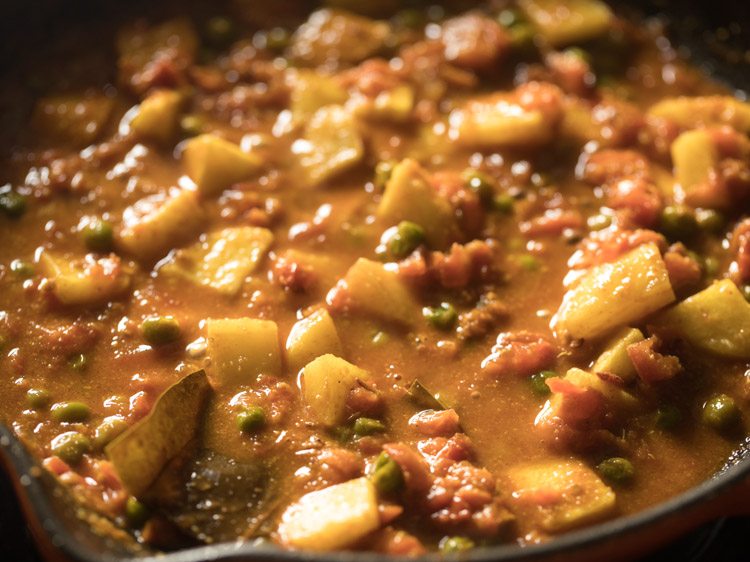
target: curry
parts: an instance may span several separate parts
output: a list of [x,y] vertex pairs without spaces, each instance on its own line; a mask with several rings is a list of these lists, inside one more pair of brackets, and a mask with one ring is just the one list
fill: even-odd
[[0,386],[3,420],[75,495],[154,550],[236,540],[268,541],[283,549],[372,551],[411,556],[437,550],[447,553],[500,543],[534,544],[580,527],[642,510],[692,487],[714,473],[748,431],[750,343],[750,105],[680,59],[659,22],[620,15],[598,0],[425,4],[330,1],[314,8],[292,0],[274,8],[243,1],[119,22],[111,47],[91,69],[62,56],[40,63],[42,85],[35,87],[34,107],[4,155],[0,196]]

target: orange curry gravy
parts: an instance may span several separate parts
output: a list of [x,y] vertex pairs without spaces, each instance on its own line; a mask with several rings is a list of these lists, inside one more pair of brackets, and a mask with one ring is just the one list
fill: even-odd
[[[642,510],[710,477],[746,432],[750,315],[750,227],[745,218],[750,187],[750,108],[679,60],[657,22],[633,24],[593,0],[562,9],[550,0],[440,6],[413,4],[384,14],[369,3],[332,2],[312,13],[300,2],[287,2],[283,21],[244,2],[117,23],[112,49],[90,59],[37,61],[45,84],[35,86],[36,105],[5,155],[0,194],[0,321],[2,416],[49,470],[90,503],[150,547],[172,549],[200,542],[263,537],[284,548],[373,550],[401,554],[457,550],[499,542],[540,542],[570,529]],[[134,495],[108,452],[137,424],[147,423],[159,395],[183,377],[203,368],[212,387],[205,411],[179,411],[174,425],[200,417],[200,432],[174,465],[207,453],[226,467],[261,467],[262,491],[203,526],[201,495],[235,506],[234,484],[175,471],[172,497],[151,488]],[[303,342],[286,341],[298,321]],[[148,434],[158,448],[166,436]],[[219,319],[250,319],[220,326]]]

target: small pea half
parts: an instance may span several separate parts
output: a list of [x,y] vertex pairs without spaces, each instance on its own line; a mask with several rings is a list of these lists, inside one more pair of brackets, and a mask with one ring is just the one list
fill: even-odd
[[173,316],[155,316],[146,318],[141,325],[141,332],[144,338],[150,345],[155,346],[165,345],[174,342],[180,338],[181,334],[181,329],[178,321]]
[[250,406],[238,414],[237,419],[237,427],[244,433],[255,433],[264,427],[266,423],[266,418],[265,411],[259,406]]
[[376,419],[364,417],[360,417],[355,420],[353,427],[354,434],[357,436],[365,436],[385,432],[387,427],[380,421]]
[[18,218],[23,215],[27,207],[27,201],[26,197],[12,190],[6,190],[0,194],[0,210],[7,216],[11,218]]
[[725,394],[719,394],[706,401],[703,406],[702,419],[705,424],[717,430],[723,430],[727,429],[735,424],[739,421],[740,414],[739,409],[734,399]]
[[532,390],[537,396],[544,397],[551,395],[551,391],[545,382],[549,379],[558,376],[556,372],[548,370],[535,373],[529,377],[529,381]]
[[85,403],[77,401],[57,402],[51,408],[51,416],[57,421],[63,423],[79,423],[88,420],[91,414],[90,408]]
[[608,481],[617,484],[622,484],[631,481],[636,473],[633,465],[629,460],[622,457],[613,457],[604,460],[596,467],[598,472]]
[[467,537],[461,536],[445,536],[439,543],[440,551],[445,554],[461,552],[469,550],[475,547],[475,544],[473,540]]
[[440,330],[447,331],[451,330],[455,325],[458,319],[458,315],[454,307],[450,303],[444,302],[436,307],[424,307],[422,311],[424,316],[431,325]]
[[399,464],[383,451],[378,457],[375,462],[371,477],[378,491],[382,494],[387,494],[395,492],[404,486],[404,476]]
[[80,462],[84,454],[90,451],[91,445],[89,439],[84,435],[78,432],[72,431],[60,434],[51,441],[51,452],[70,465],[75,465]]

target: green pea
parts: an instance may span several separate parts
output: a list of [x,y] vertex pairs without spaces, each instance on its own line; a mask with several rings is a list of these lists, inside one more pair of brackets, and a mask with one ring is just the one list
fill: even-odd
[[666,404],[658,407],[656,414],[656,425],[661,428],[667,430],[675,429],[682,421],[682,414],[677,406]]
[[217,47],[223,47],[229,45],[236,36],[236,29],[234,24],[229,18],[222,16],[215,16],[207,20],[204,31],[204,36],[208,42]]
[[375,462],[371,476],[372,480],[378,491],[382,494],[389,494],[397,491],[403,487],[404,483],[404,476],[399,464],[394,460],[385,452],[381,452]]
[[184,115],[180,120],[180,128],[184,136],[196,136],[201,134],[205,128],[205,122],[203,118],[194,114]]
[[291,39],[289,32],[285,29],[280,27],[277,27],[270,30],[266,35],[266,46],[270,51],[280,52],[287,48]]
[[694,235],[698,229],[698,224],[694,214],[689,208],[674,206],[668,206],[663,211],[660,220],[660,229],[670,240],[683,240],[688,239]]
[[93,444],[95,449],[100,450],[102,449],[128,428],[128,423],[122,416],[116,415],[105,418],[96,428],[94,433]]
[[422,311],[425,318],[432,326],[440,330],[449,331],[454,327],[458,319],[458,315],[454,307],[450,303],[444,302],[437,307],[424,307]]
[[598,472],[607,480],[616,484],[622,484],[631,481],[635,474],[635,470],[633,464],[627,459],[620,457],[614,457],[603,460],[596,468]]
[[424,230],[418,225],[409,221],[402,221],[397,227],[392,237],[389,239],[387,244],[389,252],[394,258],[399,259],[405,258],[413,252],[418,246],[424,242],[425,238]]
[[41,389],[32,389],[27,390],[26,396],[26,400],[28,405],[33,409],[37,410],[41,409],[45,407],[49,404],[50,399],[50,395],[48,391]]
[[386,426],[380,421],[376,419],[364,417],[360,417],[355,420],[353,428],[354,434],[357,436],[366,436],[378,433],[382,433],[386,431]]
[[60,434],[51,441],[51,452],[70,465],[75,465],[79,463],[85,453],[89,452],[91,447],[89,439],[84,435],[78,432],[72,431]]
[[80,353],[70,357],[68,362],[71,369],[81,372],[86,370],[88,366],[88,357],[84,354]]
[[713,278],[718,272],[720,265],[720,263],[718,259],[712,256],[706,256],[698,262],[702,261],[703,268],[705,275],[709,278]]
[[734,399],[725,394],[719,394],[706,401],[703,406],[702,419],[705,424],[717,430],[724,430],[729,428],[738,422],[740,417],[740,411]]
[[57,421],[63,423],[77,423],[84,422],[89,419],[91,412],[88,406],[84,403],[77,401],[71,401],[67,402],[61,402],[53,404],[51,408],[51,416]]
[[726,219],[722,213],[712,209],[697,209],[695,213],[695,217],[698,225],[702,230],[714,234],[720,234],[724,229],[726,225]]
[[94,252],[108,252],[112,250],[114,243],[114,231],[112,225],[108,221],[97,219],[90,222],[83,227],[80,233],[87,249]]
[[445,554],[463,552],[471,549],[475,547],[475,544],[473,540],[467,537],[461,536],[447,536],[440,540],[439,547],[441,552]]
[[551,394],[551,389],[547,386],[546,381],[550,378],[558,376],[556,372],[547,370],[548,371],[542,371],[532,375],[529,380],[533,393],[541,397],[545,397]]
[[538,259],[533,256],[529,254],[523,254],[518,257],[518,261],[520,265],[524,270],[529,271],[537,271],[540,267],[540,263]]
[[150,516],[150,511],[147,506],[142,503],[133,496],[129,496],[125,505],[124,513],[129,525],[133,528],[139,528],[143,526]]
[[597,231],[602,230],[608,227],[612,224],[612,217],[602,214],[598,214],[592,216],[587,219],[587,224],[588,228],[592,231]]
[[27,206],[27,198],[24,196],[14,191],[8,190],[7,191],[0,193],[0,210],[6,215],[11,218],[18,218],[25,213]]
[[463,176],[467,186],[473,192],[484,202],[492,201],[494,193],[493,181],[485,174],[473,168],[465,169]]
[[493,208],[497,211],[503,214],[511,214],[514,212],[515,204],[515,199],[510,195],[506,193],[502,193],[494,196],[493,201]]
[[530,179],[533,186],[538,188],[545,187],[551,185],[552,181],[552,177],[549,173],[543,172],[536,172],[532,174]]
[[375,167],[375,171],[373,181],[373,183],[377,189],[382,191],[385,187],[391,176],[393,169],[395,166],[395,161],[380,161]]
[[564,50],[565,55],[570,55],[575,57],[586,63],[591,64],[591,56],[588,52],[583,49],[579,47],[570,47]]
[[251,406],[238,414],[237,419],[237,427],[244,433],[255,433],[264,427],[266,423],[266,416],[263,408],[256,406]]
[[512,47],[520,54],[525,55],[529,54],[535,50],[535,29],[531,24],[525,23],[520,23],[510,28],[509,32]]
[[146,318],[141,325],[141,332],[146,342],[153,346],[160,346],[175,342],[181,337],[181,329],[178,321],[173,316],[155,316]]
[[31,263],[18,259],[14,259],[10,264],[10,270],[20,278],[29,278],[33,276],[35,272],[34,267]]
[[750,285],[745,284],[747,285],[742,285],[741,290],[742,293],[745,299],[749,302],[750,302]]
[[514,9],[505,9],[499,13],[497,18],[499,23],[503,26],[507,28],[511,28],[519,24],[525,23],[525,19],[523,17],[520,12]]
[[399,11],[394,17],[396,24],[407,28],[416,30],[424,27],[426,23],[426,19],[424,14],[422,11],[412,8],[408,8]]

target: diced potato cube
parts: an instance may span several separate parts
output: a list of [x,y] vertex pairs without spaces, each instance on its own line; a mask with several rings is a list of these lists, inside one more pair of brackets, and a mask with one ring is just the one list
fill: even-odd
[[345,421],[347,409],[346,403],[349,392],[358,386],[361,381],[369,380],[369,373],[350,363],[332,354],[325,354],[305,365],[301,372],[302,391],[305,402],[319,422],[325,426],[332,427]]
[[519,0],[519,5],[547,41],[553,46],[558,46],[585,41],[605,34],[609,29],[612,17],[612,13],[605,3],[597,0]]
[[302,124],[316,113],[318,109],[330,105],[340,105],[345,103],[348,97],[348,93],[335,78],[311,70],[299,70],[291,75],[292,84],[290,98],[290,107],[293,123],[297,125]]
[[554,533],[564,531],[593,522],[607,516],[614,510],[616,498],[614,492],[590,469],[578,461],[561,460],[513,467],[506,473],[511,486],[513,501],[519,509],[529,512],[529,517],[540,525],[546,531]]
[[78,148],[88,145],[97,139],[107,122],[114,107],[113,99],[102,95],[91,97],[74,96],[59,96],[43,98],[37,102],[32,118],[32,126],[40,135],[54,141],[70,143]]
[[594,139],[606,146],[606,141],[601,134],[601,126],[594,121],[590,105],[578,98],[565,99],[563,115],[560,125],[560,135],[566,138],[571,138],[582,144]]
[[706,96],[688,97],[684,96],[662,100],[650,108],[649,114],[656,117],[668,119],[684,129],[691,129],[701,126],[706,127],[718,125],[730,125],[739,132],[750,133],[750,103],[739,100],[732,96],[713,95],[715,96]]
[[644,339],[642,332],[635,328],[624,328],[607,343],[604,350],[597,359],[592,368],[593,373],[603,372],[615,374],[626,382],[630,382],[636,379],[637,375],[635,368],[627,353],[627,347]]
[[[345,11],[326,9],[321,9],[312,13],[306,23],[299,27],[292,39],[290,53],[293,58],[303,61],[310,66],[321,66],[332,61],[355,64],[372,56],[381,48],[389,32],[389,24],[383,21],[377,21]],[[358,8],[363,4],[359,1]]]
[[291,372],[295,373],[311,361],[324,354],[343,355],[343,347],[333,320],[326,309],[318,309],[309,316],[295,323],[290,332],[286,342],[287,364]]
[[364,98],[353,100],[354,109],[357,115],[365,118],[385,120],[399,123],[408,121],[411,117],[415,101],[414,89],[408,85],[401,85],[392,89],[381,92],[374,99]]
[[121,263],[119,258],[114,255],[97,259],[91,255],[87,255],[84,259],[73,260],[44,251],[39,258],[39,263],[41,271],[51,285],[52,291],[56,298],[65,305],[91,305],[104,303],[120,296],[127,290],[130,284],[131,277]]
[[237,182],[249,179],[252,175],[258,171],[262,164],[260,157],[256,154],[242,151],[238,146],[226,140],[212,134],[204,134],[189,140],[186,144],[183,156],[185,168],[188,175],[198,187],[199,191],[204,195],[215,195]]
[[551,326],[558,336],[580,339],[594,339],[605,335],[615,328],[640,321],[650,314],[673,302],[675,298],[666,267],[658,248],[654,243],[644,244],[622,256],[615,261],[593,267],[566,293],[560,307],[551,322]]
[[352,308],[357,311],[384,320],[398,323],[412,327],[420,316],[420,310],[414,297],[396,272],[387,269],[383,264],[364,258],[360,258],[351,267],[344,278],[349,301]]
[[232,387],[253,383],[259,374],[279,375],[281,371],[280,349],[277,325],[274,321],[248,318],[238,318],[234,319],[207,319],[208,356],[212,363],[208,370],[212,384],[216,387]]
[[310,272],[310,287],[306,287],[310,295],[326,295],[323,291],[327,291],[347,270],[351,262],[346,256],[312,252],[295,249],[289,249],[277,254],[277,264],[282,261],[300,267],[303,271]]
[[123,225],[118,236],[118,245],[125,251],[143,260],[150,260],[162,257],[172,248],[190,239],[198,236],[205,217],[195,192],[184,190],[172,190],[166,195],[159,194],[142,199],[123,212]]
[[719,161],[718,150],[709,133],[705,130],[692,130],[683,133],[674,140],[671,146],[671,153],[675,178],[685,192],[689,192],[693,188],[704,184],[709,178]]
[[494,95],[481,99],[470,100],[463,108],[454,110],[450,116],[451,129],[455,131],[457,142],[463,145],[473,147],[534,147],[548,143],[554,136],[556,123],[551,123],[540,109],[530,110],[522,107],[508,96],[502,95]]
[[199,242],[191,246],[177,251],[159,269],[160,273],[181,276],[199,285],[210,287],[221,293],[229,296],[236,295],[240,290],[247,276],[256,270],[258,265],[265,256],[274,239],[273,233],[266,228],[254,227],[234,227],[211,233]]
[[362,477],[306,494],[285,510],[279,528],[279,535],[283,544],[292,548],[313,551],[331,551],[345,548],[380,527],[376,490],[371,480],[366,477]]
[[140,104],[135,115],[130,122],[131,129],[138,137],[152,139],[158,142],[167,143],[174,137],[177,129],[183,97],[181,93],[170,90],[160,90],[152,93]]
[[430,184],[426,171],[413,159],[405,159],[394,167],[376,212],[379,218],[393,225],[405,220],[413,222],[422,227],[429,243],[435,248],[443,248],[457,233],[457,226],[450,203],[442,198]]
[[713,284],[702,291],[684,300],[663,314],[660,321],[680,335],[693,346],[721,356],[745,360],[750,358],[750,306],[732,280],[724,279]]
[[638,400],[633,395],[613,384],[602,379],[598,376],[578,368],[570,368],[563,378],[581,388],[590,388],[597,391],[602,394],[609,404],[620,408],[629,409],[635,408],[638,404]]
[[331,105],[318,109],[305,127],[304,136],[293,143],[292,150],[311,185],[319,185],[360,162],[364,153],[364,146],[355,117],[341,106]]

